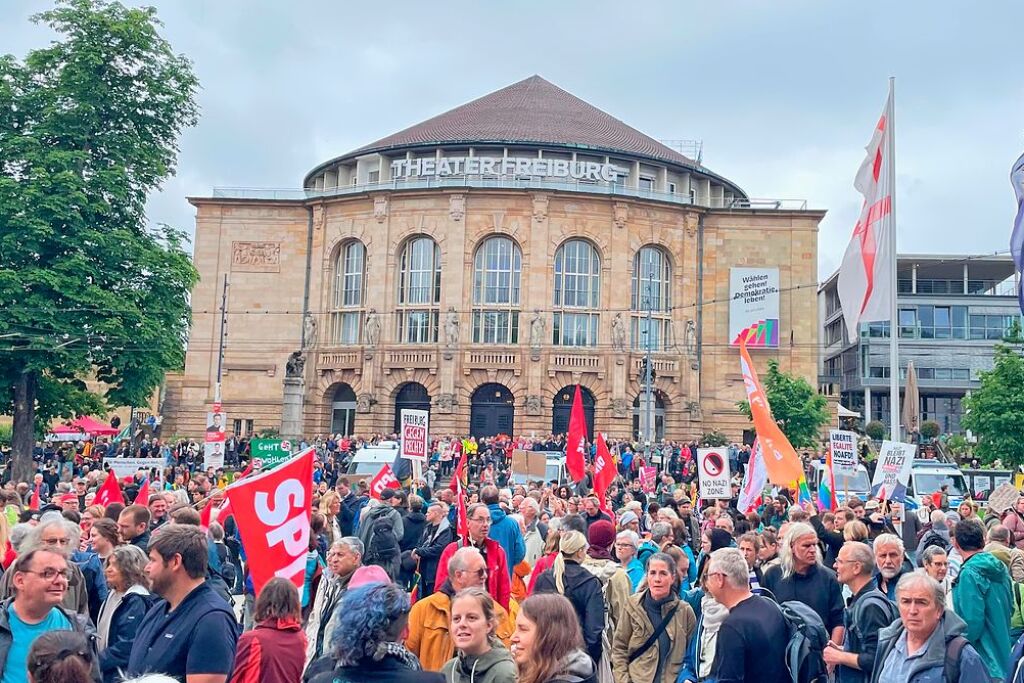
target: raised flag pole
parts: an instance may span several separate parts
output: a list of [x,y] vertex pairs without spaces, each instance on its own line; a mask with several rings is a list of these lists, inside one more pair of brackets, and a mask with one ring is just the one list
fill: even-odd
[[886,155],[889,161],[889,171],[887,181],[890,200],[890,216],[889,247],[891,256],[890,271],[890,332],[889,337],[890,365],[890,439],[895,442],[900,441],[899,360],[898,342],[899,336],[897,295],[898,291],[897,270],[897,245],[895,213],[895,167],[894,77],[889,77],[890,94],[888,99],[887,126],[888,130]]

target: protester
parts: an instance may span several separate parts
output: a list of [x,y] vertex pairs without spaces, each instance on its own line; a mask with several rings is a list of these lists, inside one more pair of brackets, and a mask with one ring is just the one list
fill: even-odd
[[945,672],[947,660],[951,660],[959,674],[949,683],[976,683],[991,680],[979,654],[964,636],[966,625],[957,615],[943,609],[943,588],[933,579],[923,572],[913,572],[902,577],[896,588],[897,604],[901,618],[879,632],[877,653],[870,679],[870,683],[927,683],[931,681],[946,681]]
[[998,524],[988,529],[987,535],[988,543],[984,546],[984,551],[990,553],[1002,562],[1009,570],[1012,581],[1016,583],[1024,582],[1024,552],[1011,544],[1011,532],[1005,527]]
[[497,541],[487,537],[492,520],[488,507],[480,502],[468,505],[466,513],[467,517],[468,536],[464,539],[458,538],[448,545],[439,557],[434,587],[442,585],[447,578],[447,563],[459,547],[471,546],[479,549],[487,564],[487,591],[504,609],[509,610],[511,597],[511,574],[508,567],[505,551]]
[[889,600],[895,602],[895,590],[899,580],[903,575],[913,571],[913,564],[906,558],[902,539],[894,534],[884,533],[879,535],[874,539],[873,547],[877,572],[875,579],[877,587]]
[[332,620],[338,603],[348,589],[349,583],[354,573],[360,566],[362,561],[363,547],[358,538],[350,536],[341,538],[332,544],[327,554],[327,571],[319,582],[305,628],[306,639],[305,662],[307,666],[323,654],[326,644],[330,642],[336,620]]
[[118,521],[118,528],[123,542],[132,544],[146,551],[150,540],[150,532],[149,528],[150,516],[149,509],[144,506],[136,505],[130,505],[121,512]]
[[90,542],[93,552],[95,552],[101,561],[105,561],[112,553],[115,547],[120,544],[120,537],[116,522],[107,518],[101,518],[94,521],[89,533]]
[[515,631],[511,639],[511,652],[519,670],[518,683],[598,683],[593,658],[583,649],[583,639],[578,618],[571,603],[561,595],[548,593],[532,595],[523,602],[516,620]]
[[707,590],[715,600],[729,610],[719,629],[716,647],[716,658],[710,675],[718,683],[775,683],[789,679],[784,653],[789,632],[781,612],[771,601],[750,591],[747,564],[741,552],[733,548],[722,548],[711,553],[706,580]]
[[412,559],[418,563],[417,567],[421,578],[418,587],[418,598],[425,598],[434,592],[439,558],[446,548],[454,540],[454,533],[448,520],[448,505],[441,501],[433,501],[428,507],[425,517],[426,523],[418,545],[411,552]]
[[676,564],[670,556],[664,553],[658,553],[651,557],[647,566],[645,587],[626,601],[625,614],[619,618],[612,645],[611,661],[616,683],[675,683],[688,643],[695,630],[695,616],[690,606],[678,598],[678,576]]
[[517,668],[508,649],[496,641],[496,630],[501,620],[497,611],[500,608],[483,588],[471,587],[459,591],[452,600],[451,607],[450,633],[457,655],[445,663],[441,670],[447,683],[516,683]]
[[[31,683],[95,683],[96,660],[94,650],[85,634],[75,631],[59,630],[44,633],[36,638],[29,649],[27,660],[27,673]],[[5,674],[4,681],[9,680]]]
[[140,625],[154,600],[148,589],[149,581],[146,575],[147,555],[136,546],[127,545],[115,548],[106,563],[104,570],[109,592],[99,611],[97,622],[97,646],[100,655],[99,664],[105,683],[113,683],[120,679],[120,670],[127,667],[133,643]]
[[313,683],[332,683],[336,680],[351,683],[444,683],[444,677],[440,673],[423,671],[417,658],[398,641],[407,624],[410,606],[408,594],[393,584],[371,583],[349,590],[338,605],[339,623],[330,643],[329,653],[312,664],[307,670],[306,677]]
[[[82,614],[90,614],[90,583],[80,566],[71,560],[73,549],[78,547],[79,533],[77,525],[69,522],[55,512],[44,513],[37,525],[33,527],[17,546],[19,556],[35,550],[45,549],[62,555],[68,562],[66,567],[68,580],[63,592],[62,605],[67,611]],[[14,575],[11,571],[6,571],[0,579],[0,599],[5,599],[11,596],[15,588],[13,581]],[[96,596],[100,602],[106,597],[106,585],[101,576],[91,576],[92,594]]]
[[499,504],[499,494],[496,486],[484,486],[480,494],[482,503],[487,506],[491,519],[491,523],[488,534],[489,538],[498,542],[505,552],[510,579],[512,569],[526,556],[526,549],[524,540],[517,523],[509,518]]
[[300,680],[305,662],[305,637],[300,623],[301,609],[295,586],[287,579],[276,577],[266,583],[256,600],[254,614],[255,628],[242,634],[238,639],[231,679],[232,683],[293,683]]
[[205,535],[197,526],[172,524],[160,529],[149,545],[149,561],[146,568],[153,592],[165,599],[149,610],[139,627],[129,658],[127,674],[134,675],[150,672],[161,672],[183,680],[190,676],[204,675],[204,683],[224,683],[231,673],[239,627],[232,609],[205,581],[209,554]]

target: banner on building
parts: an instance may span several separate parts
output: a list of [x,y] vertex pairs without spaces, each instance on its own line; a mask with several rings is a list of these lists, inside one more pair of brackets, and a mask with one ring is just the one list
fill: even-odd
[[162,458],[105,457],[103,462],[118,479],[135,475],[139,470],[143,470],[147,477],[151,476],[158,480],[163,480],[163,470],[166,461]]
[[833,471],[835,475],[855,476],[857,469],[857,437],[854,432],[842,430],[830,430],[830,446],[832,454]]
[[428,450],[429,417],[427,411],[402,409],[400,417],[400,427],[401,457],[412,460],[426,461],[429,455]]
[[735,267],[730,269],[729,337],[732,346],[739,346],[741,334],[753,327],[756,332],[747,336],[746,343],[749,348],[778,348],[780,316],[779,309],[780,279],[778,268],[761,268]]
[[291,458],[292,445],[290,441],[281,439],[253,439],[249,442],[253,468],[267,470],[271,469],[285,462]]
[[705,448],[697,450],[698,476],[700,497],[705,500],[718,499],[732,499],[728,453],[726,448]]
[[[916,445],[901,442],[883,441],[878,457],[874,478],[872,484],[872,493],[878,500],[904,501],[906,497],[907,486],[909,482],[913,460],[916,450]],[[930,494],[930,491],[919,491],[918,494]]]
[[309,448],[274,470],[248,477],[228,487],[226,494],[236,519],[245,521],[238,526],[256,593],[273,577],[283,577],[301,589],[305,578],[306,560],[309,547],[314,449]]

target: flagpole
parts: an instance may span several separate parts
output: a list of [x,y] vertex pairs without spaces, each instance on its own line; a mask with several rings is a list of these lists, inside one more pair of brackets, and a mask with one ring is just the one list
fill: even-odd
[[890,216],[889,247],[891,256],[890,275],[890,349],[890,439],[895,442],[900,441],[899,403],[899,380],[900,379],[898,341],[899,336],[897,295],[898,291],[897,270],[897,245],[895,211],[895,183],[896,167],[895,162],[894,77],[889,78],[889,110],[887,114],[887,150],[889,174],[887,180],[890,203]]

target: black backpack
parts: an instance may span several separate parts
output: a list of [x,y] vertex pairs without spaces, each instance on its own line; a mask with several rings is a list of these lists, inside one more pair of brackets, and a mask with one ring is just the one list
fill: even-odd
[[829,636],[821,619],[816,612],[807,605],[798,601],[787,601],[778,605],[788,627],[788,641],[785,651],[785,661],[790,674],[791,683],[823,683],[829,679],[823,658],[823,651],[829,640]]
[[374,520],[371,530],[367,550],[367,557],[370,562],[388,561],[400,554],[400,546],[391,520],[386,515]]

